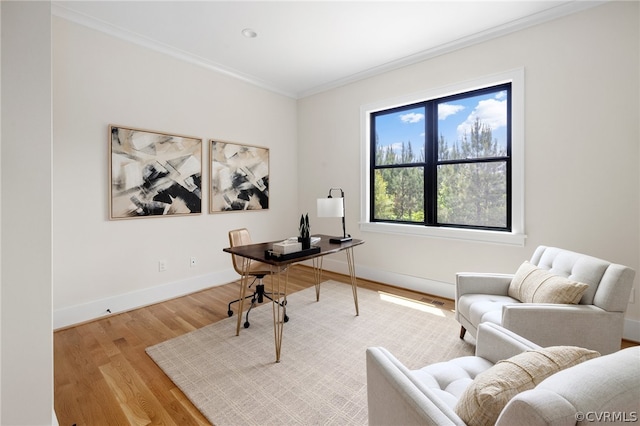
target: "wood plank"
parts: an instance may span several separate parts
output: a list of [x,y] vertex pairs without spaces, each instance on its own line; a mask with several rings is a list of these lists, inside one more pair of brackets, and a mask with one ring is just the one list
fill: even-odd
[[115,396],[122,411],[126,417],[129,424],[142,425],[146,425],[151,423],[151,419],[141,405],[139,401],[142,397],[140,395],[140,391],[133,382],[130,377],[124,376],[119,373],[117,364],[110,363],[100,367],[100,369],[107,383]]
[[170,388],[170,392],[175,398],[184,408],[188,412],[191,417],[190,420],[192,420],[194,425],[208,425],[210,424],[206,418],[202,414],[191,402],[184,394],[179,388],[175,387],[171,389]]

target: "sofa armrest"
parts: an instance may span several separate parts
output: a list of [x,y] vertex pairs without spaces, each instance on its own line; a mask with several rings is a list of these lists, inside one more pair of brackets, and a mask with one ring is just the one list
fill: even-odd
[[455,289],[456,295],[456,301],[461,295],[468,294],[484,294],[507,295],[509,286],[513,278],[513,274],[474,273],[456,273],[456,285]]
[[[534,388],[520,393],[512,398],[505,407],[497,421],[497,425],[511,425],[520,424],[524,425],[559,426],[596,423],[602,425],[609,424],[637,423],[637,414],[640,410],[640,347],[635,346],[618,351],[612,354],[591,359],[558,372],[546,378]],[[599,417],[600,415],[615,414],[621,415],[617,419]],[[582,413],[583,421],[578,422],[577,413]]]
[[[523,303],[502,306],[502,326],[542,346],[570,345],[583,347],[597,351],[604,355],[619,350],[622,336],[623,314],[618,312],[608,312],[593,305],[541,304],[533,304]],[[562,327],[553,326],[561,323]]]
[[501,413],[496,423],[496,426],[525,425],[529,426],[576,426],[577,411],[573,405],[556,393],[546,390],[540,390],[534,389],[519,393],[510,400]]
[[368,424],[373,426],[378,425],[464,425],[463,421],[442,401],[430,390],[414,379],[407,368],[390,353],[386,349],[379,347],[371,347],[366,349],[367,390],[368,412]]
[[479,324],[476,347],[476,356],[484,358],[494,364],[501,360],[507,359],[528,350],[539,349],[540,346],[521,336],[496,324],[487,322]]

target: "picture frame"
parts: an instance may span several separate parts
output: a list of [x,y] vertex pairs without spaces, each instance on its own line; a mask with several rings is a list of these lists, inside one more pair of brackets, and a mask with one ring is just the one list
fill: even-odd
[[269,206],[269,148],[215,140],[211,139],[209,144],[210,152],[210,213],[241,211],[267,210]]
[[116,125],[109,125],[109,219],[114,220],[123,219],[193,215],[202,214],[202,139],[200,138]]

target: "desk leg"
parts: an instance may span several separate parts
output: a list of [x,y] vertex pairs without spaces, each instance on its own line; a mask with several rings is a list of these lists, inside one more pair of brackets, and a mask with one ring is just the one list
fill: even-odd
[[319,301],[320,295],[320,288],[322,277],[323,260],[323,256],[319,256],[321,257],[316,257],[312,259],[313,263],[314,281],[315,288],[316,292],[316,301]]
[[354,301],[356,312],[356,316],[359,316],[359,312],[357,292],[357,281],[355,273],[355,268],[353,252],[353,247],[346,249],[347,259],[350,278],[351,282]]
[[280,270],[276,271],[272,271],[271,277],[272,289],[274,303],[272,303],[273,309],[274,333],[276,356],[276,363],[280,362],[281,348],[286,311],[286,307],[281,306],[281,303],[286,305],[286,299],[288,279],[288,269],[283,272]]
[[242,267],[241,286],[239,299],[237,325],[236,332],[236,336],[240,335],[239,334],[242,321],[244,300],[249,279],[248,271],[249,271],[251,260],[242,256]]

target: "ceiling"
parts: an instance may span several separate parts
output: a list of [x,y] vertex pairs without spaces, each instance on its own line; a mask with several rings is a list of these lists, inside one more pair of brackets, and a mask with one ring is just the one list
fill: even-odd
[[[440,54],[594,6],[604,2],[539,0],[467,1],[235,1],[52,1],[52,14],[110,34],[250,82],[261,87],[295,98],[303,97],[386,71],[430,58]],[[258,33],[255,38],[247,38],[241,32],[248,28]]]

